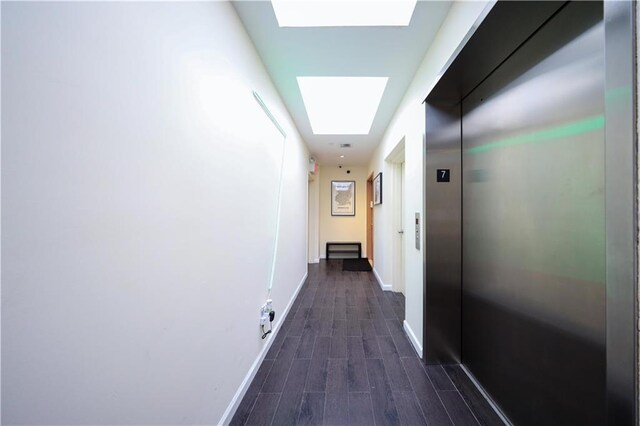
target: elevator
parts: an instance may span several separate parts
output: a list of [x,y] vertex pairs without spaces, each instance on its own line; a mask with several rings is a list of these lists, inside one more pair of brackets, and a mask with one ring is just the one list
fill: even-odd
[[497,2],[425,101],[425,210],[424,355],[427,364],[461,364],[508,420],[517,425],[578,425],[636,424],[636,336],[631,325],[635,317],[636,222],[633,216],[635,195],[634,101],[632,52],[633,42],[633,4],[625,2]]

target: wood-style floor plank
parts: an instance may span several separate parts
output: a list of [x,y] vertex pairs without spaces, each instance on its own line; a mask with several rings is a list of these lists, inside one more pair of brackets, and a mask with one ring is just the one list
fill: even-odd
[[295,425],[299,416],[300,412],[302,397],[309,366],[311,360],[301,359],[295,359],[293,362],[274,416],[273,424],[280,426]]
[[451,419],[456,426],[478,426],[479,424],[469,408],[457,391],[440,391],[438,393]]
[[400,416],[401,422],[404,425],[423,425],[427,424],[414,391],[400,391],[398,392],[393,392],[394,399]]
[[423,425],[451,425],[496,426],[502,424],[499,417],[459,366],[425,366],[418,357],[403,328],[405,298],[399,293],[383,292],[371,272],[343,272],[340,260],[309,265],[308,277],[276,335],[266,356],[231,421],[231,426],[275,425]]
[[265,360],[261,365],[243,399],[239,405],[229,426],[240,426],[244,424],[248,418],[258,397],[260,391],[272,366],[274,361],[270,360]]
[[400,423],[398,414],[392,394],[391,388],[386,373],[382,359],[367,359],[366,362],[368,375],[370,383],[370,389],[374,413],[375,423],[381,425],[396,425]]
[[266,426],[271,424],[280,397],[280,393],[263,393],[259,394],[251,413],[245,424],[255,426]]
[[325,392],[313,392],[311,393],[304,393],[301,406],[300,413],[297,424],[305,426],[319,425],[323,425],[325,398]]
[[374,424],[373,410],[370,393],[366,392],[355,392],[349,394],[348,409],[349,414],[348,415],[349,425],[354,426],[369,426]]

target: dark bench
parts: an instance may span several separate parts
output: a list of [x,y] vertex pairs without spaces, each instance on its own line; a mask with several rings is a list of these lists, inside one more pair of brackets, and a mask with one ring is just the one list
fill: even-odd
[[330,254],[357,254],[357,258],[361,258],[361,242],[326,242],[326,259],[329,260],[330,258]]

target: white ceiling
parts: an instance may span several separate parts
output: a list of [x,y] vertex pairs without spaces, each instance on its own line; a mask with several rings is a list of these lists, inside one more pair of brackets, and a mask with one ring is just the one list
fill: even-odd
[[[345,27],[279,28],[270,1],[234,1],[234,6],[262,59],[273,81],[311,152],[321,165],[367,165],[380,140],[435,35],[451,6],[451,1],[418,1],[409,27]],[[296,79],[299,76],[357,76],[390,77],[369,135],[313,135]],[[352,148],[339,148],[342,143],[350,143]]]

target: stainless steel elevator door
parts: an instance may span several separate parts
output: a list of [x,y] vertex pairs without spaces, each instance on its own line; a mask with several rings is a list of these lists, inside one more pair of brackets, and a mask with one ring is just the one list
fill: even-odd
[[463,167],[462,360],[515,425],[581,425],[605,423],[605,237],[604,206],[604,33],[601,2],[575,2],[566,6],[463,101]]
[[[425,293],[424,328],[425,334],[424,357],[427,364],[456,364],[460,362],[461,344],[461,246],[462,242],[461,229],[461,147],[460,104],[450,107],[428,104],[426,108],[425,191]],[[448,179],[442,179],[442,173],[448,174]]]

